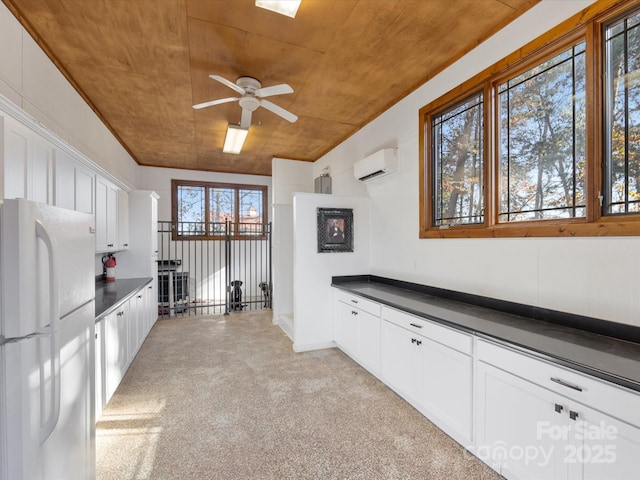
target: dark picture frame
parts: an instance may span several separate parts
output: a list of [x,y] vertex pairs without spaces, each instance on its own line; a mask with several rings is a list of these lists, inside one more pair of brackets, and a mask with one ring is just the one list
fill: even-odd
[[318,253],[349,252],[353,252],[353,210],[340,208],[317,208],[317,233]]

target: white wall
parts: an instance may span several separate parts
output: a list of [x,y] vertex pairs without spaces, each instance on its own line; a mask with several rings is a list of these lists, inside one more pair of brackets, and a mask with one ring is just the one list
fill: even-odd
[[58,70],[5,6],[0,2],[0,94],[76,149],[127,187],[134,187],[138,167],[136,163]]
[[[369,261],[369,199],[365,197],[353,197],[332,195],[296,193],[293,200],[294,236],[293,260],[294,304],[294,351],[300,351],[335,346],[333,339],[333,306],[331,286],[331,277],[337,275],[351,275],[367,273]],[[317,208],[353,208],[354,252],[318,253],[317,248]]]
[[[141,166],[139,169],[139,176],[137,182],[138,188],[146,190],[154,190],[160,197],[158,201],[158,219],[161,221],[171,221],[171,179],[209,182],[219,182],[251,185],[266,186],[268,191],[267,206],[271,204],[271,177],[252,175],[233,174],[153,167],[145,167]],[[267,216],[270,222],[270,209],[267,207]]]
[[370,273],[430,285],[534,305],[640,326],[640,297],[637,285],[637,276],[640,269],[640,239],[636,237],[611,238],[423,239],[419,239],[418,180],[418,109],[447,92],[593,2],[575,0],[571,2],[544,0],[529,11],[387,111],[314,164],[314,177],[328,165],[332,170],[334,193],[342,195],[360,194],[363,187],[353,184],[351,169],[354,162],[383,147],[398,146],[400,173],[367,186],[371,201],[371,261]]
[[313,192],[312,163],[274,158],[272,162],[273,204],[273,230],[272,234],[273,244],[273,323],[279,325],[293,340],[293,306],[294,302],[293,265],[293,252],[294,232],[293,227],[293,193],[298,192]]

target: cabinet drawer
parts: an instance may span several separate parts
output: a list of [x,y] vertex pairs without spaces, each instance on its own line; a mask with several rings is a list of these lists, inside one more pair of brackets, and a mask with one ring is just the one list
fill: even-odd
[[495,366],[499,368],[561,395],[636,426],[640,426],[640,394],[616,385],[533,356],[525,352],[516,351],[508,347],[480,339],[477,343],[477,356],[478,360]]
[[472,354],[472,336],[462,332],[410,314],[389,307],[383,306],[382,311],[382,318],[385,320],[425,337],[466,354]]
[[335,289],[335,299],[339,301],[343,302],[361,310],[372,314],[379,317],[380,313],[381,305],[375,302],[364,298],[341,290]]

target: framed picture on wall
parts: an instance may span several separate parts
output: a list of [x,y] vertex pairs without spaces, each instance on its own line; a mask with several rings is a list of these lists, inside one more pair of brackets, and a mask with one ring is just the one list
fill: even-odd
[[325,208],[317,208],[317,240],[319,253],[346,252],[353,252],[353,213],[352,209],[347,209],[335,208],[331,209]]

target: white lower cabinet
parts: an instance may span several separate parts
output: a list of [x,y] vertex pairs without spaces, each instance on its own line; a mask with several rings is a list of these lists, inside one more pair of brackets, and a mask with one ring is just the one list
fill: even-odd
[[340,290],[335,290],[335,340],[340,348],[373,373],[444,431],[507,479],[640,480],[637,463],[640,459],[640,393],[557,364],[527,350],[482,338]]
[[[640,395],[630,391],[503,347],[479,340],[478,349],[476,418],[477,435],[474,453],[508,479],[556,479],[625,480],[638,478],[637,467],[640,450],[640,431],[638,419],[640,408]],[[635,424],[620,420],[626,418]]]
[[108,403],[127,370],[130,361],[128,343],[128,302],[125,302],[113,312],[105,317],[105,403]]
[[382,307],[382,366],[381,373],[383,381],[411,403],[448,434],[467,447],[472,440],[472,414],[473,374],[472,337],[468,334],[451,329],[389,307]]
[[343,292],[336,291],[335,314],[335,340],[341,349],[373,374],[379,375],[380,369],[380,336],[381,332],[380,305],[374,302],[357,296],[349,295]]
[[137,353],[144,337],[143,336],[144,306],[145,308],[142,290],[129,299],[129,303],[128,334],[129,362],[131,362]]
[[104,318],[95,323],[95,401],[96,409],[95,420],[98,421],[102,413],[104,407],[106,403],[105,398],[105,374],[104,370],[105,366],[105,322]]
[[417,342],[422,340],[418,340],[416,335],[412,332],[387,321],[383,321],[382,326],[381,376],[387,385],[412,404],[419,403],[424,391],[423,365],[422,350]]
[[157,304],[153,303],[154,295],[154,283],[152,282],[135,293],[127,300],[118,305],[113,312],[106,315],[96,323],[96,420],[113,395],[157,318]]

